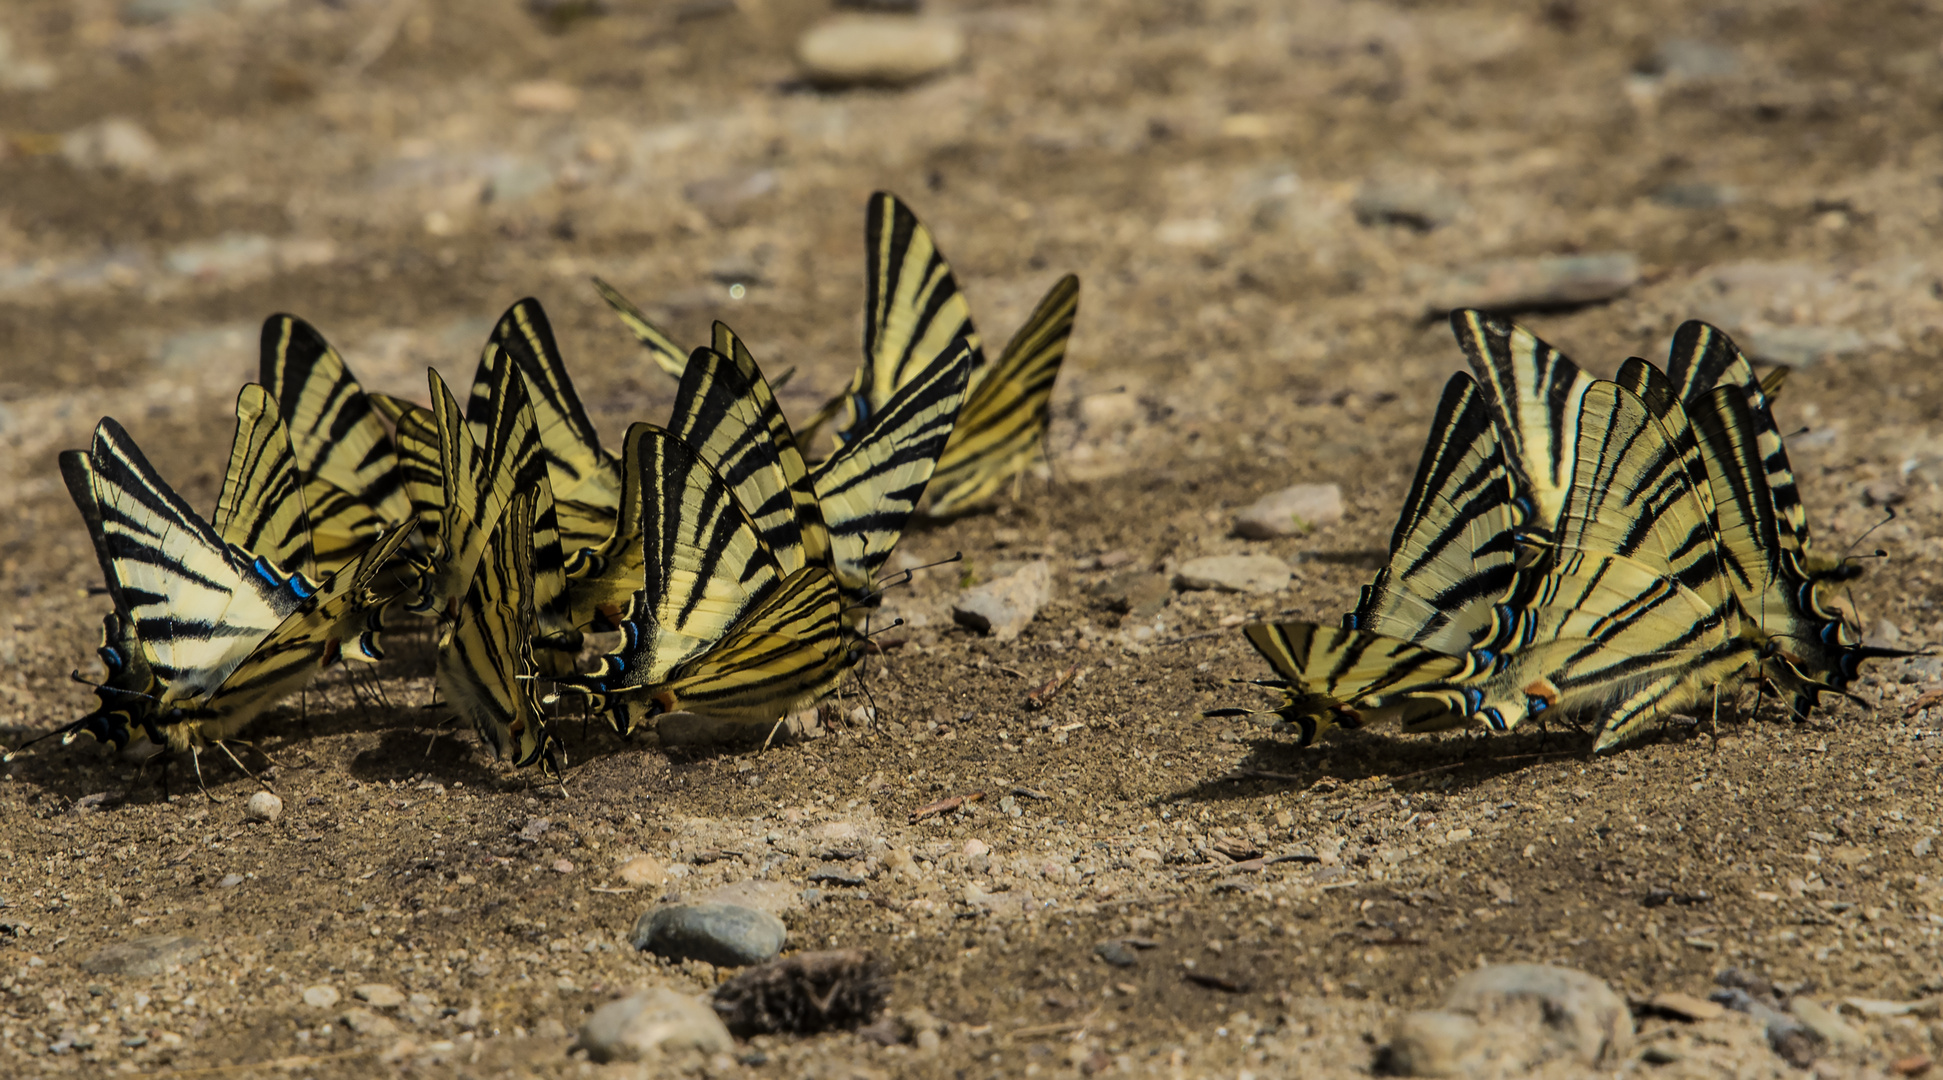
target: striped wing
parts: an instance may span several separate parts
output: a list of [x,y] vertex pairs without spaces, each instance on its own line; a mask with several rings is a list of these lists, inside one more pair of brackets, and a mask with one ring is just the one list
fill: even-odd
[[1006,484],[1042,459],[1052,393],[1076,315],[1079,292],[1079,278],[1068,274],[1050,290],[995,363],[978,381],[961,410],[953,436],[940,458],[929,488],[929,512],[940,517],[958,512],[999,493]]
[[[1282,678],[1265,684],[1282,689],[1286,702],[1274,712],[1298,734],[1298,745],[1308,745],[1334,727],[1358,727],[1364,718],[1356,703],[1393,699],[1402,702],[1399,715],[1417,720],[1450,712],[1456,698],[1437,693],[1444,684],[1466,677],[1470,667],[1466,658],[1438,653],[1412,643],[1360,630],[1298,622],[1252,624],[1244,628],[1244,634]],[[1228,715],[1234,710],[1218,710],[1209,715]]]
[[645,315],[640,309],[617,290],[597,276],[591,280],[602,298],[617,315],[639,343],[663,371],[677,379],[683,376],[689,355],[669,335]]
[[1752,365],[1727,333],[1706,323],[1691,319],[1676,330],[1669,356],[1668,374],[1682,401],[1692,405],[1718,385],[1735,385],[1743,390],[1765,476],[1766,497],[1778,527],[1777,539],[1783,557],[1794,559],[1808,573],[1811,543],[1797,484],[1772,407],[1772,389],[1755,377]]
[[[176,748],[225,740],[278,701],[302,689],[319,670],[336,662],[359,636],[368,639],[368,618],[392,599],[373,590],[381,572],[411,535],[408,523],[393,526],[364,551],[357,562],[336,571],[302,605],[255,645],[214,691],[193,705],[172,685],[162,698],[162,706],[175,705],[180,710],[162,714],[159,732]],[[365,645],[364,659],[375,659],[375,654]]]
[[399,474],[407,492],[420,528],[427,537],[435,536],[445,512],[445,489],[440,458],[438,425],[432,410],[389,395],[375,393],[370,396],[374,406],[393,423]]
[[628,431],[629,477],[639,477],[641,578],[627,618],[620,626],[625,640],[588,675],[559,682],[594,697],[597,709],[607,696],[662,685],[680,664],[716,645],[741,617],[772,594],[784,575],[726,484],[670,431],[638,423]]
[[672,413],[670,428],[692,454],[713,468],[730,489],[785,575],[808,565],[826,565],[831,547],[807,467],[768,384],[740,341],[718,322],[715,337],[721,348],[698,348],[687,363]]
[[1470,377],[1458,372],[1447,382],[1420,464],[1391,541],[1389,562],[1363,591],[1358,609],[1345,620],[1345,626],[1419,644],[1433,652],[1463,654],[1491,624],[1493,606],[1506,596],[1516,578],[1518,552],[1513,532],[1520,521],[1510,476],[1483,392]]
[[90,453],[91,484],[109,563],[111,591],[125,607],[154,676],[169,687],[166,703],[197,701],[213,693],[252,650],[312,594],[309,585],[231,547],[164,482],[120,425],[106,418],[97,427]]
[[1842,693],[1859,674],[1861,662],[1870,658],[1909,655],[1903,651],[1862,646],[1840,612],[1822,602],[1821,589],[1828,579],[1805,576],[1796,562],[1784,557],[1783,531],[1767,496],[1769,475],[1760,442],[1761,422],[1752,415],[1742,386],[1726,381],[1691,404],[1717,502],[1723,558],[1744,613],[1771,648],[1764,652],[1763,670],[1776,684],[1793,692],[1794,714],[1806,718],[1824,691]]
[[902,388],[929,370],[937,358],[964,346],[970,349],[973,381],[982,378],[985,361],[968,304],[935,241],[908,206],[891,193],[872,194],[866,208],[866,301],[863,361],[846,392],[830,402],[801,429],[807,441],[829,420],[842,414],[838,441],[844,445],[858,438],[878,411],[885,409]]
[[812,470],[811,477],[830,536],[833,568],[845,599],[854,604],[867,599],[877,572],[887,560],[932,475],[938,456],[949,441],[975,358],[972,344],[961,339],[955,348],[937,357],[923,374],[905,383],[839,450]]
[[482,425],[484,437],[476,441],[452,394],[435,370],[428,371],[434,425],[438,435],[439,495],[414,490],[414,500],[423,507],[437,501],[441,509],[431,545],[430,566],[412,607],[417,611],[451,618],[466,591],[514,488],[520,463],[535,453],[537,439],[521,376],[509,366],[501,370],[489,398],[493,409]]
[[352,561],[391,524],[411,519],[412,510],[383,421],[339,355],[309,323],[288,314],[268,318],[262,331],[259,379],[283,419],[304,487],[304,503],[311,525],[313,554],[320,572],[328,572]]
[[442,694],[461,718],[471,723],[493,748],[496,756],[521,768],[540,761],[548,771],[556,771],[557,749],[537,706],[533,680],[538,671],[531,644],[538,628],[534,594],[533,561],[534,497],[523,490],[515,495],[492,535],[489,550],[470,583],[453,624],[439,642],[435,673]]
[[764,601],[738,620],[718,644],[678,666],[655,692],[616,699],[615,704],[625,710],[620,729],[630,730],[658,711],[685,710],[728,722],[771,723],[829,694],[853,659],[850,645],[857,637],[844,623],[840,598],[832,575],[823,567],[805,567],[792,574]]
[[84,732],[101,742],[112,743],[119,749],[127,746],[133,728],[143,725],[152,715],[161,690],[150,669],[116,579],[100,510],[95,500],[92,459],[88,451],[65,451],[58,456],[62,475],[71,496],[81,514],[115,608],[104,619],[102,641],[96,652],[104,666],[105,676],[95,687],[98,708],[61,729],[65,742]]
[[[1652,717],[1692,706],[1703,693],[1746,666],[1752,654],[1740,633],[1739,610],[1721,560],[1712,522],[1692,484],[1682,449],[1673,444],[1648,403],[1617,383],[1596,382],[1582,398],[1573,480],[1559,521],[1557,546],[1550,566],[1518,600],[1496,640],[1480,654],[1497,669],[1471,711],[1496,731],[1514,727],[1526,716],[1552,708],[1605,711],[1598,747],[1604,750],[1628,740]],[[1646,685],[1660,688],[1641,700],[1634,694]]]
[[315,574],[311,552],[311,533],[305,509],[303,486],[287,432],[265,388],[253,383],[242,388],[236,403],[236,425],[227,470],[213,521],[214,531],[227,543],[264,558],[283,573]]
[[563,545],[570,551],[598,545],[610,535],[621,495],[620,461],[601,447],[600,440],[576,392],[545,313],[537,300],[526,298],[513,305],[500,320],[485,351],[468,408],[468,420],[479,425],[491,416],[490,402],[480,392],[491,383],[498,355],[510,358],[526,380],[525,390],[533,411],[540,451],[550,476]]
[[1450,313],[1451,326],[1480,383],[1491,392],[1489,399],[1519,492],[1534,504],[1527,528],[1546,534],[1558,519],[1573,479],[1579,403],[1594,381],[1557,350],[1517,324],[1464,308]]

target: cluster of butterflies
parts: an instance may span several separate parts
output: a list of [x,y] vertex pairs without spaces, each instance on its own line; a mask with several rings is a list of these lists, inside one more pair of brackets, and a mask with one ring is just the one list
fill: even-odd
[[[1845,695],[1863,660],[1911,653],[1861,645],[1828,592],[1859,572],[1856,561],[1816,555],[1772,405],[1785,368],[1762,381],[1726,333],[1694,320],[1677,330],[1666,370],[1629,358],[1612,381],[1596,380],[1525,328],[1471,311],[1457,311],[1450,322],[1477,378],[1460,371],[1447,384],[1385,564],[1339,627],[1297,622],[1250,624],[1244,633],[1281,677],[1260,682],[1285,696],[1275,715],[1306,745],[1331,728],[1392,721],[1411,733],[1466,726],[1504,733],[1532,717],[1578,716],[1596,720],[1599,752],[1633,741],[1657,718],[1699,710],[1755,680],[1791,695],[1794,715],[1804,718],[1826,691]],[[1255,710],[1219,709],[1208,715],[1247,715]]]
[[[1077,278],[1058,282],[994,364],[986,362],[966,301],[930,235],[901,201],[880,192],[869,201],[864,360],[847,390],[794,432],[746,344],[718,321],[710,345],[686,352],[621,295],[595,282],[630,331],[679,386],[668,426],[633,423],[618,455],[604,448],[576,394],[539,303],[517,302],[491,332],[464,407],[432,370],[428,407],[365,390],[315,328],[289,315],[272,316],[263,329],[260,382],[242,388],[227,471],[213,519],[204,519],[171,489],[114,419],[101,420],[89,449],[61,455],[62,473],[88,527],[115,608],[104,620],[99,708],[55,733],[125,746],[138,736],[179,751],[218,746],[338,659],[379,660],[386,617],[397,608],[435,620],[437,686],[454,713],[473,724],[502,759],[557,771],[561,757],[540,705],[580,696],[625,736],[678,709],[729,721],[773,721],[828,694],[863,652],[862,613],[874,604],[877,575],[924,497],[928,513],[947,516],[998,494],[1040,460],[1051,393],[1077,309]],[[579,671],[585,632],[619,630],[620,646]],[[831,452],[812,465],[805,449],[825,425],[835,425]]]

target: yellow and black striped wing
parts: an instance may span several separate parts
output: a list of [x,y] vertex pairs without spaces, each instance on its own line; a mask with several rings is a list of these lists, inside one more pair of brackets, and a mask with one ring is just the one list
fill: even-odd
[[289,432],[289,438],[304,485],[304,502],[311,526],[313,554],[320,573],[350,563],[391,524],[411,519],[412,511],[384,423],[340,356],[310,324],[291,315],[275,315],[266,321],[261,338],[259,381],[272,399]]
[[245,385],[236,401],[236,426],[224,481],[212,524],[216,533],[227,543],[264,558],[284,574],[300,573],[316,577],[311,551],[311,533],[305,508],[303,486],[287,431],[265,389],[254,383]]
[[839,444],[854,441],[878,411],[884,409],[903,386],[930,370],[937,358],[964,345],[971,350],[972,381],[982,378],[985,361],[968,304],[935,240],[907,205],[890,193],[876,192],[866,206],[866,300],[863,361],[846,392],[830,402],[801,429],[804,440],[812,439],[823,424],[840,415]]
[[909,381],[832,456],[813,468],[811,476],[830,536],[833,569],[846,601],[855,604],[867,598],[877,573],[890,555],[932,475],[938,457],[949,440],[965,393],[973,358],[972,346],[961,338],[956,347],[937,357],[921,375]]
[[553,772],[558,752],[537,704],[533,679],[539,673],[530,645],[538,629],[534,600],[533,559],[534,498],[523,490],[515,495],[492,535],[487,555],[479,564],[454,621],[439,644],[435,673],[442,694],[460,717],[473,725],[493,748],[496,756],[521,768],[539,762]]
[[830,544],[820,507],[803,460],[772,392],[739,340],[718,322],[717,341],[743,358],[740,363],[716,348],[698,348],[688,362],[672,411],[670,430],[727,484],[785,575],[808,565],[828,565]]
[[[1408,723],[1459,711],[1458,698],[1444,689],[1472,672],[1467,658],[1435,652],[1413,643],[1361,630],[1299,622],[1249,624],[1243,633],[1281,677],[1263,684],[1282,690],[1286,702],[1274,712],[1296,732],[1299,745],[1308,745],[1332,728],[1360,726],[1363,705],[1381,703],[1396,710]],[[1231,715],[1243,710],[1214,710],[1209,715]]]
[[688,354],[670,336],[621,293],[599,277],[595,277],[591,280],[602,298],[617,315],[629,331],[663,371],[678,380],[684,375]]
[[929,488],[929,513],[940,516],[955,514],[999,493],[1014,478],[1042,460],[1051,397],[1075,319],[1079,295],[1079,278],[1068,274],[1052,288],[991,367],[979,377],[961,410],[953,437],[941,456]]
[[1527,529],[1548,534],[1561,512],[1566,493],[1573,483],[1579,403],[1594,381],[1563,354],[1522,327],[1475,310],[1463,309],[1450,313],[1451,326],[1493,408],[1508,462],[1522,494],[1535,505]]
[[1508,468],[1483,393],[1473,378],[1458,372],[1447,382],[1420,463],[1391,540],[1389,561],[1363,590],[1358,609],[1344,621],[1348,627],[1418,644],[1432,651],[1454,655],[1464,653],[1492,624],[1492,608],[1506,596],[1516,580],[1518,551],[1515,532],[1521,521]]
[[445,494],[443,469],[440,458],[438,425],[432,410],[405,400],[374,392],[370,397],[374,406],[393,423],[399,473],[420,528],[428,538],[436,535],[445,511]]
[[520,464],[536,453],[537,438],[525,391],[525,381],[515,369],[501,368],[489,397],[491,411],[480,426],[484,436],[476,440],[453,395],[435,370],[428,370],[433,421],[438,437],[440,515],[431,546],[430,569],[424,576],[413,610],[450,618],[467,589],[490,536],[513,493]]
[[611,531],[621,495],[621,463],[600,445],[599,437],[575,389],[545,313],[538,301],[528,297],[513,305],[501,318],[483,355],[467,415],[478,425],[488,421],[493,410],[480,392],[492,383],[492,369],[500,355],[510,359],[526,380],[526,394],[534,414],[539,449],[549,471],[563,547],[570,552],[603,542]]
[[786,578],[768,599],[750,611],[712,648],[678,666],[664,684],[648,693],[660,704],[730,722],[770,723],[823,697],[833,689],[850,662],[855,633],[847,629],[834,579],[824,567],[804,567]]
[[115,610],[104,617],[101,643],[96,652],[106,672],[94,689],[98,702],[97,709],[60,729],[65,742],[85,732],[99,741],[125,748],[135,728],[151,720],[161,689],[149,667],[127,606],[120,590],[95,493],[92,460],[88,451],[64,451],[58,456],[62,477],[82,517]]

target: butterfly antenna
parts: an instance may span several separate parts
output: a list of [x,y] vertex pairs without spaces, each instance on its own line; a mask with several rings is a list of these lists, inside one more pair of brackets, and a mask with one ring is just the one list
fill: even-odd
[[236,755],[229,749],[228,740],[215,740],[214,745],[221,749],[237,768],[266,791],[274,792],[266,782],[248,769]]
[[960,551],[947,558],[913,567],[900,571],[868,593],[856,604],[845,609],[846,613],[857,608],[868,606],[871,601],[881,598],[888,589],[905,586],[910,584],[916,571],[933,568],[962,561],[964,554]]
[[[1870,535],[1885,525],[1895,520],[1898,516],[1894,506],[1884,506],[1884,517],[1879,520],[1867,530],[1852,541],[1847,550],[1851,552]],[[1887,558],[1887,552],[1878,548],[1874,557]],[[1847,561],[1846,553],[1843,561]]]
[[71,681],[97,689],[130,696],[157,700],[156,695],[114,687],[88,679],[77,670],[69,672]]

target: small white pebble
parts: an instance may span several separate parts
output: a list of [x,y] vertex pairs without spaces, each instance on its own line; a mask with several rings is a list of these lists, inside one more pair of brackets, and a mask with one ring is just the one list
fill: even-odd
[[275,822],[280,816],[283,809],[283,803],[280,797],[268,791],[258,791],[251,795],[245,806],[245,816],[248,820],[268,822]]

